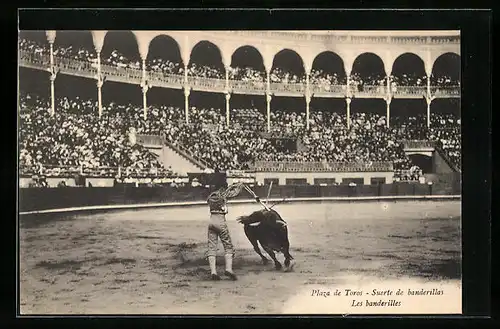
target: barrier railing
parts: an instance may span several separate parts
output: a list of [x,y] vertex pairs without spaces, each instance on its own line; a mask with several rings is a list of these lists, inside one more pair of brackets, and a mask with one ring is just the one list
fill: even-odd
[[386,172],[393,171],[393,164],[390,162],[374,162],[360,163],[338,162],[309,162],[265,161],[256,161],[251,170],[260,171],[298,172],[303,171],[307,172],[312,171],[341,172]]
[[266,89],[266,83],[263,81],[247,81],[229,80],[229,84],[230,88],[234,91],[245,91],[250,90],[254,92],[265,93]]
[[[91,62],[58,56],[54,56],[56,66],[64,73],[96,77],[97,65]],[[123,67],[101,64],[101,71],[103,75],[125,81],[140,84],[142,77],[142,68]],[[46,54],[36,54],[23,50],[19,50],[19,65],[33,67],[47,71],[50,64],[50,56]],[[185,85],[184,75],[165,74],[161,72],[148,70],[147,76],[153,85],[175,86],[180,88]],[[217,79],[189,76],[188,85],[199,89],[226,92],[226,79]],[[229,80],[229,88],[233,90],[260,93],[266,93],[266,82]],[[303,95],[306,91],[306,83],[270,83],[270,92],[288,92]],[[370,95],[379,96],[387,94],[387,86],[373,85],[365,85],[361,88],[350,86],[351,95],[366,96]],[[310,89],[311,93],[330,93],[336,95],[347,95],[347,86],[318,84],[310,83]],[[433,86],[430,93],[437,97],[460,97],[460,86],[443,87]],[[415,86],[399,86],[392,92],[398,95],[425,95],[427,87]]]
[[340,94],[344,95],[346,94],[347,86],[345,85],[340,85],[320,84],[310,84],[310,89],[313,94],[316,93],[325,93]]
[[427,140],[404,140],[402,141],[404,148],[414,148],[418,149],[419,148],[435,148],[436,144],[435,142]]
[[154,71],[148,71],[148,78],[152,85],[171,85],[180,87],[184,85],[184,77],[180,75],[165,74],[165,73]]
[[103,65],[102,64],[101,69],[102,74],[113,77],[123,79],[127,79],[128,81],[132,80],[137,83],[141,83],[140,82],[142,78],[142,70],[140,69],[136,69],[125,67],[120,67],[107,65]]
[[227,89],[226,88],[226,81],[221,79],[220,79],[197,77],[190,76],[189,78],[188,76],[188,84],[193,87],[198,87],[203,89],[212,90],[218,90],[218,91]]
[[431,94],[437,97],[448,96],[452,96],[459,97],[461,94],[461,90],[459,86],[440,87],[434,86],[432,87],[431,88]]
[[136,140],[138,144],[149,145],[162,146],[164,142],[163,143],[163,139],[161,136],[153,135],[137,134],[136,136]]
[[42,69],[47,70],[49,69],[50,61],[50,56],[45,54],[38,54],[22,50],[20,50],[19,53],[19,64],[22,65],[39,65]]
[[361,96],[364,95],[372,95],[377,96],[386,95],[387,91],[386,86],[374,85],[365,85],[361,86],[351,86],[350,89],[352,94],[356,96],[357,95]]
[[391,88],[391,93],[395,95],[408,95],[423,96],[427,95],[427,87],[423,86],[397,86]]
[[306,88],[305,84],[299,83],[270,83],[270,87],[272,91],[279,92],[284,92],[301,93],[305,93],[306,89]]
[[172,177],[174,173],[164,168],[149,168],[127,167],[110,167],[106,166],[94,167],[74,166],[66,165],[43,165],[35,166],[19,165],[19,172],[20,176],[27,175],[31,176],[33,175],[49,177],[71,177],[77,175],[81,175],[95,177],[125,177],[129,176],[132,177]]

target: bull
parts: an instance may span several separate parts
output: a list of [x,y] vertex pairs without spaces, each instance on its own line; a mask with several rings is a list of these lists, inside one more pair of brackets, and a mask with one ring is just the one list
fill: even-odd
[[285,259],[284,263],[286,272],[292,270],[294,265],[293,258],[289,251],[290,243],[289,244],[287,224],[275,210],[267,208],[254,212],[248,216],[242,216],[236,219],[238,222],[244,225],[244,230],[245,234],[252,245],[256,253],[261,257],[263,264],[267,264],[269,261],[262,253],[259,247],[259,243],[271,258],[274,262],[276,270],[281,270],[283,265],[276,259],[275,251],[283,253]]

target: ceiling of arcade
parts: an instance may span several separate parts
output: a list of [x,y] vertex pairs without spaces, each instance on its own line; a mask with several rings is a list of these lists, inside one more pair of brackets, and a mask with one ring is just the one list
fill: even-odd
[[[414,54],[422,60],[426,72],[429,76],[437,59],[444,54],[453,53],[460,56],[460,44],[455,43],[419,44],[393,44],[372,42],[368,43],[336,44],[332,42],[325,42],[324,39],[300,41],[292,39],[265,39],[247,34],[242,34],[223,31],[132,31],[136,41],[141,58],[146,59],[149,51],[151,42],[158,36],[167,36],[173,39],[177,45],[183,62],[189,63],[192,52],[196,45],[203,41],[209,41],[219,50],[223,66],[230,66],[233,54],[242,47],[250,46],[256,49],[261,55],[264,67],[268,71],[272,70],[274,58],[283,50],[287,49],[296,53],[302,62],[305,71],[310,73],[315,59],[322,53],[331,52],[339,56],[343,64],[346,73],[350,74],[356,59],[366,53],[373,53],[381,59],[386,74],[390,74],[397,59],[403,55],[409,53]],[[106,41],[107,31],[91,31],[96,50],[100,51]]]

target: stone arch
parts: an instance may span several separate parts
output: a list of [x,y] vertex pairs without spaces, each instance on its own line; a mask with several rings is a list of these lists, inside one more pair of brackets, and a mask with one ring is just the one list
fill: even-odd
[[[139,62],[141,55],[139,50],[139,46],[138,42],[137,37],[132,31],[107,31],[105,35],[104,34],[103,44],[101,52],[102,62],[105,63],[108,61],[112,61],[114,57],[120,59],[123,58],[129,62]],[[112,56],[108,59],[107,56]]]
[[200,46],[204,44],[209,45],[215,50],[217,50],[221,60],[221,64],[223,61],[223,54],[219,46],[214,43],[213,41],[206,39],[201,39],[193,42],[191,45],[189,53],[190,55],[189,61],[188,65],[190,63],[193,55],[193,52],[199,48]]
[[[165,33],[161,33],[153,37],[147,43],[148,47],[147,60],[151,60],[159,58],[166,59],[170,59],[168,60],[174,59],[173,63],[183,64],[181,49],[179,44],[177,40],[173,37]],[[174,48],[169,49],[169,53],[171,58],[166,58],[159,56],[157,56],[156,52],[152,53],[152,49],[156,50],[156,48],[161,46],[166,47],[167,45],[170,46],[171,44]]]
[[345,65],[344,61],[340,55],[330,50],[325,50],[314,57],[311,67],[311,71],[315,69],[322,69],[322,68],[330,58],[334,58],[333,59],[332,63],[335,63],[332,70],[326,72],[331,73],[336,73],[342,81],[338,82],[341,84],[345,83],[346,76]]
[[[373,52],[364,52],[357,55],[354,60],[352,65],[351,76],[355,76],[357,75],[363,78],[364,83],[368,83],[364,80],[373,76],[374,79],[381,79],[386,76],[385,64],[382,58],[377,54]],[[366,70],[370,71],[363,74],[359,71],[364,71]],[[372,62],[366,62],[366,58],[370,59]],[[368,84],[372,83],[371,80]]]
[[264,71],[265,71],[264,60],[262,53],[255,46],[251,45],[242,45],[237,48],[232,52],[231,57],[231,61],[230,66],[234,67],[235,55],[240,53],[241,52],[246,52],[251,54],[251,56],[258,56],[259,60],[258,67],[257,69]]
[[274,55],[271,67],[271,71],[272,71],[279,67],[281,68],[281,65],[277,65],[277,61],[279,61],[280,57],[287,56],[285,59],[289,60],[288,65],[284,65],[286,70],[292,67],[285,67],[291,64],[296,65],[294,73],[296,73],[299,78],[305,74],[304,60],[298,52],[292,49],[288,48],[284,48],[278,52]]
[[427,78],[425,61],[422,58],[422,57],[412,52],[405,52],[396,57],[392,64],[391,70],[391,74],[394,78],[398,85],[401,84],[418,85],[425,86],[427,82],[426,81]]
[[71,47],[75,47],[82,48],[93,53],[95,52],[94,41],[93,37],[92,32],[88,31],[57,31],[56,37],[53,44],[57,47],[63,47],[67,48],[71,46]]
[[[432,82],[436,83],[438,79],[449,76],[451,78],[452,84],[456,83],[460,84],[461,74],[461,61],[460,55],[454,52],[445,52],[438,56],[434,61],[432,67]],[[451,59],[450,61],[446,61],[446,59]]]
[[[214,67],[222,73],[224,72],[224,61],[223,54],[220,48],[214,43],[208,40],[204,39],[202,40],[198,40],[191,49],[189,61],[188,66],[192,67],[194,63],[195,64]],[[203,55],[198,57],[198,53],[200,48],[205,46],[210,55],[212,55],[212,60],[210,60],[210,56]]]
[[20,31],[19,34],[19,39],[25,39],[30,41],[34,41],[41,44],[48,44],[46,33],[45,31]]

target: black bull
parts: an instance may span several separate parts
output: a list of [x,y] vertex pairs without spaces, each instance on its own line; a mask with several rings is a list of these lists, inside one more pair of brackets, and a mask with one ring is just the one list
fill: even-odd
[[275,210],[269,210],[263,209],[254,212],[248,216],[243,216],[238,218],[238,221],[244,225],[244,232],[251,243],[256,253],[261,257],[264,264],[268,264],[268,259],[263,255],[259,247],[258,242],[274,261],[276,270],[282,269],[282,265],[277,259],[274,251],[278,252],[282,252],[285,258],[285,265],[287,270],[291,270],[293,266],[292,262],[293,258],[289,251],[289,245],[287,224]]

